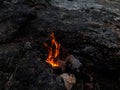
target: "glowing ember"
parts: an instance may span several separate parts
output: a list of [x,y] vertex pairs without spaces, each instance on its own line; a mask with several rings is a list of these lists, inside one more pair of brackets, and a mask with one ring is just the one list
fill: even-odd
[[61,66],[60,65],[57,59],[58,59],[58,57],[60,53],[60,43],[58,43],[55,39],[54,34],[53,32],[50,36],[51,42],[51,46],[49,48],[48,46],[45,42],[45,47],[46,45],[49,49],[49,53],[47,58],[46,61],[48,63],[54,68]]

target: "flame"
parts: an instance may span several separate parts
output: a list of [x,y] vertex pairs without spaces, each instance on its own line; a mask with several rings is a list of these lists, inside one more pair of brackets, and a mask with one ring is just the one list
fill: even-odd
[[54,33],[53,32],[50,36],[51,42],[51,46],[49,48],[48,46],[45,42],[45,47],[46,45],[49,49],[48,58],[47,56],[46,62],[50,64],[53,68],[58,67],[60,66],[59,62],[57,60],[60,53],[60,43],[58,43],[55,39]]

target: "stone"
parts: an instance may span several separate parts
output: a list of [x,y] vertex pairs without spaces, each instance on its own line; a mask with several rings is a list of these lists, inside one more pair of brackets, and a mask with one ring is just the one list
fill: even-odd
[[74,75],[72,74],[64,73],[59,76],[62,78],[63,78],[65,85],[65,86],[67,90],[71,90],[73,86],[76,82],[76,79]]
[[25,49],[31,49],[32,48],[31,44],[32,43],[28,41],[27,43],[26,41],[24,45]]
[[73,69],[77,69],[81,67],[82,67],[82,63],[79,61],[81,60],[79,60],[72,55],[68,55],[66,58],[66,61],[70,63],[72,66],[71,68]]

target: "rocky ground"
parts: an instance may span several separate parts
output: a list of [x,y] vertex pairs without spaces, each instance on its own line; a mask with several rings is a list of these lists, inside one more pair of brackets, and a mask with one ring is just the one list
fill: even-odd
[[[120,90],[120,60],[119,62],[120,56],[120,12],[119,14],[120,6],[119,8],[120,1],[118,0],[76,0],[52,0],[48,2],[47,0],[0,0],[0,90],[64,90],[65,88],[64,83],[57,74],[53,73],[52,69],[45,61],[47,55],[47,51],[43,44],[43,43],[47,41],[50,34],[54,32],[58,41],[60,42],[62,46],[68,49],[75,57],[79,58],[85,68],[89,64],[93,64],[94,68],[95,77],[95,81],[96,87],[102,90]],[[74,86],[73,90],[80,90],[81,86],[78,84]]]

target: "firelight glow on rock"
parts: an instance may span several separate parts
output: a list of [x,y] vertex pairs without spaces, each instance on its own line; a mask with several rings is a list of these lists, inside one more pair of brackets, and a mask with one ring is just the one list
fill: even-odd
[[58,59],[58,57],[60,53],[60,43],[58,43],[55,39],[54,33],[53,32],[50,36],[51,41],[51,45],[49,47],[48,44],[45,43],[45,47],[46,45],[49,49],[48,52],[49,50],[48,56],[46,60],[46,62],[50,64],[53,68],[56,68],[60,66],[60,65],[57,59]]

